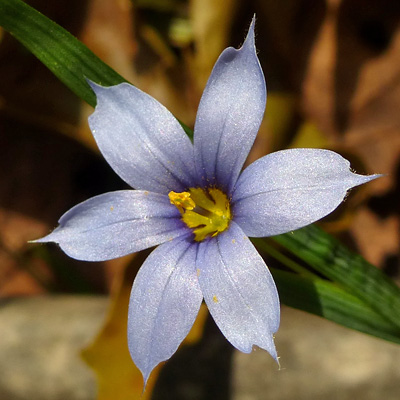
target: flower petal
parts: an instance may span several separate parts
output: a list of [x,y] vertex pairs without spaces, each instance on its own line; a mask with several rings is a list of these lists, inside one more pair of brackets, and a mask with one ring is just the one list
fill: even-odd
[[278,294],[272,277],[262,258],[237,224],[232,221],[229,229],[216,237],[200,243],[196,264],[198,270],[200,286],[210,312],[219,328],[226,337],[235,347],[244,352],[251,352],[253,344],[267,350],[277,361],[277,355],[272,335],[278,330],[280,314]]
[[174,354],[180,344],[189,332],[198,313],[203,297],[199,286],[195,268],[197,245],[185,239],[178,239],[165,243],[152,252],[140,269],[134,282],[131,294],[128,318],[128,339],[131,356],[135,364],[142,372],[145,384],[151,372],[159,363],[168,359]]
[[60,218],[58,227],[50,234],[35,242],[57,242],[67,255],[77,259],[89,261],[100,261],[107,260],[145,249],[188,233],[188,229],[180,219],[180,214],[176,207],[172,205],[166,195],[133,190],[127,190],[103,194],[92,198],[73,207]]
[[333,211],[344,199],[348,190],[355,186],[368,182],[379,177],[380,175],[365,176],[356,174],[350,171],[350,163],[337,153],[328,150],[314,149],[291,149],[273,153],[259,159],[244,170],[238,181],[232,197],[234,218],[248,236],[253,237],[271,236],[291,231],[315,222]]
[[102,153],[115,172],[130,185],[136,189],[150,190],[156,192],[166,194],[172,190],[179,192],[191,187],[195,173],[193,150],[193,146],[178,122],[169,111],[152,97],[129,84],[125,83],[110,87],[102,87],[90,82],[91,86],[97,97],[97,105],[95,111],[89,118],[89,124],[95,139]]
[[237,50],[231,47],[224,50],[215,65],[200,102],[194,132],[194,144],[197,170],[203,180],[203,184],[212,185],[217,183],[224,190],[229,193],[236,181],[245,160],[257,134],[264,113],[266,100],[266,87],[263,73],[256,54],[254,35],[254,19],[243,46]]

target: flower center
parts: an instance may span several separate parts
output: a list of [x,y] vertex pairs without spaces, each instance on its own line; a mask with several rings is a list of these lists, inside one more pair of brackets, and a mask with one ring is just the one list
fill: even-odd
[[206,189],[198,188],[190,188],[188,192],[177,193],[172,191],[168,194],[171,204],[175,205],[182,215],[182,219],[188,227],[192,229],[195,236],[195,241],[202,241],[208,236],[214,237],[228,228],[230,221],[232,217],[230,209],[230,203],[226,195],[219,189],[211,187]]

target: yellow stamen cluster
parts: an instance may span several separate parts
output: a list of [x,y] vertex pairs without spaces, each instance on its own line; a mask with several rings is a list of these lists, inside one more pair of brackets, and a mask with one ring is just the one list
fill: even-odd
[[190,193],[186,192],[177,193],[172,191],[168,194],[171,204],[175,205],[181,213],[182,214],[183,214],[185,210],[193,210],[196,206],[194,202],[191,198],[191,197]]
[[201,241],[209,236],[213,237],[224,231],[228,228],[231,218],[230,204],[228,198],[221,190],[212,187],[207,189],[197,188],[190,188],[188,192],[177,193],[172,191],[168,194],[171,204],[175,205],[182,215],[182,219],[188,227],[193,229],[196,241]]

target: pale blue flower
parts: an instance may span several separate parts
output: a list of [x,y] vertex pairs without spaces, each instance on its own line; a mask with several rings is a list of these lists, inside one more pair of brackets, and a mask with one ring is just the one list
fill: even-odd
[[129,349],[134,362],[142,372],[145,380],[156,365],[172,356],[193,325],[203,299],[220,330],[237,349],[249,353],[256,344],[278,359],[272,335],[278,330],[280,315],[278,294],[270,272],[247,236],[264,237],[288,232],[309,224],[327,215],[339,205],[350,188],[367,182],[377,177],[356,175],[349,170],[349,162],[336,153],[327,150],[299,149],[280,151],[261,158],[240,173],[263,118],[266,100],[265,80],[255,50],[253,20],[244,44],[239,50],[228,48],[221,54],[211,74],[200,103],[194,131],[194,144],[189,140],[177,120],[155,99],[126,83],[107,88],[92,84],[99,103],[88,121],[100,150],[115,172],[135,189],[102,194],[77,205],[62,216],[56,229],[38,242],[56,242],[71,257],[82,260],[95,261],[108,260],[158,245],[143,264],[133,284],[130,302],[128,328]]

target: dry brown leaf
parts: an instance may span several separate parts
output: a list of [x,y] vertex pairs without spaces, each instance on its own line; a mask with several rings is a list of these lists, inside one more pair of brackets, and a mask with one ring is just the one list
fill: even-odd
[[[370,173],[377,172],[388,174],[387,178],[382,178],[367,187],[371,194],[382,196],[398,184],[396,173],[400,160],[400,68],[400,3],[388,1],[372,2],[366,3],[360,0],[327,1],[327,13],[310,53],[310,60],[304,81],[302,102],[307,117],[316,123],[319,128],[328,134],[332,145],[345,151],[355,154],[364,166],[364,172]],[[385,258],[390,254],[399,255],[400,232],[396,227],[399,223],[399,210],[389,204],[381,204],[381,211],[386,209],[388,216],[383,218],[365,208],[360,210],[354,221],[352,232],[356,242],[369,260],[384,265]],[[374,239],[375,235],[382,240]]]
[[232,20],[236,7],[237,0],[222,0],[218,1],[208,0],[190,0],[190,13],[193,29],[193,36],[195,44],[194,65],[193,76],[196,82],[197,90],[201,93],[207,81],[213,66],[218,57],[224,48],[230,45],[229,40],[230,31],[232,26]]
[[[370,3],[365,7],[361,1],[328,1],[326,17],[310,54],[310,62],[304,83],[303,105],[308,117],[317,123],[322,130],[330,135],[333,142],[337,143],[360,156],[370,171],[388,173],[393,172],[400,154],[400,115],[398,111],[400,104],[400,4],[394,5],[387,1]],[[380,185],[388,187],[389,183],[381,181]]]

